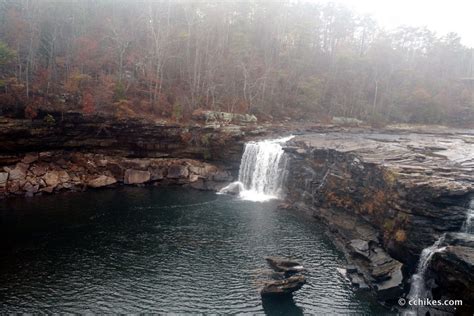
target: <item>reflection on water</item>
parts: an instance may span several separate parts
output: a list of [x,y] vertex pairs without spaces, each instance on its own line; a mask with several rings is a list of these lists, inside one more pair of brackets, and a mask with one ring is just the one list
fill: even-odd
[[[344,263],[341,255],[331,245],[318,224],[287,211],[275,210],[276,202],[254,203],[223,195],[179,189],[129,188],[101,190],[27,199],[18,199],[0,202],[0,227],[2,242],[2,259],[0,265],[0,313],[17,312],[66,312],[70,313],[101,312],[129,313],[138,312],[174,312],[265,313],[275,315],[290,315],[332,313],[368,313],[379,314],[387,312],[368,298],[357,295],[337,271]],[[258,291],[259,284],[266,277],[264,257],[270,255],[288,256],[303,262],[308,269],[308,283],[291,299],[262,301]]]

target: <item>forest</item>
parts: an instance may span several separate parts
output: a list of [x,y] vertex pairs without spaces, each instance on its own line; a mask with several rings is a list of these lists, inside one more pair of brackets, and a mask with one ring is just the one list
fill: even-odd
[[253,113],[262,121],[295,120],[329,121],[333,116],[354,117],[376,125],[394,122],[445,124],[465,127],[474,121],[473,49],[462,45],[460,37],[454,33],[439,35],[429,29],[403,26],[393,30],[385,30],[370,16],[361,16],[343,6],[332,4],[254,1],[233,2],[217,1],[149,1],[90,0],[78,1],[0,0],[0,114],[40,119],[47,113],[81,112],[87,115],[113,115],[119,118],[135,117],[179,122],[188,120],[195,111],[207,109],[237,113]]

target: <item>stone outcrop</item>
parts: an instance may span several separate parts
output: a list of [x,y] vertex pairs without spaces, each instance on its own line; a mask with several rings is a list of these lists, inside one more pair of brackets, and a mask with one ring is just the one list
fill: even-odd
[[[217,190],[225,186],[233,178],[230,171],[220,166],[200,161],[189,159],[157,158],[129,158],[97,154],[57,151],[52,152],[28,153],[25,157],[37,156],[37,160],[23,159],[14,165],[0,167],[0,198],[11,195],[20,195],[31,196],[67,190],[82,190],[88,187],[95,188],[105,187],[118,183],[133,185],[149,183],[156,185],[183,185],[203,190]],[[32,161],[26,164],[25,161]]]
[[465,131],[427,134],[402,132],[370,133],[354,129],[347,133],[331,132],[297,136],[287,144],[286,152],[290,155],[290,168],[287,183],[288,190],[287,201],[296,208],[309,213],[327,224],[333,237],[346,252],[350,261],[356,263],[359,271],[369,286],[382,292],[387,299],[399,297],[401,288],[414,269],[422,249],[433,244],[443,232],[459,231],[466,216],[468,202],[474,190],[474,136]]
[[271,268],[276,272],[272,274],[272,280],[265,281],[260,292],[263,297],[274,296],[278,297],[283,296],[291,296],[294,291],[300,290],[305,283],[306,285],[306,277],[300,273],[306,271],[302,265],[298,262],[284,258],[274,257],[266,257],[265,259]]
[[54,114],[56,123],[52,125],[45,124],[41,119],[35,120],[28,120],[0,117],[0,165],[11,165],[21,161],[28,164],[41,157],[33,155],[25,156],[26,153],[30,153],[61,150],[87,152],[114,156],[142,158],[174,158],[226,162],[226,165],[238,171],[243,145],[248,135],[254,136],[266,132],[253,126],[225,124],[215,124],[207,126],[196,124],[182,125],[133,119],[118,120],[110,117],[92,116],[85,117],[78,113]]
[[207,124],[212,123],[227,123],[246,124],[257,123],[257,119],[254,115],[248,114],[241,114],[225,112],[214,111],[204,110],[197,110],[193,112],[193,119],[199,121],[203,121]]

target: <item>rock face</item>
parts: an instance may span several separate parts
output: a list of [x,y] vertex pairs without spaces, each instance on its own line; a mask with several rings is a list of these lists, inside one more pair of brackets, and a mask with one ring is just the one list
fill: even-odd
[[[158,185],[178,184],[187,185],[200,190],[219,190],[234,179],[237,175],[244,144],[247,138],[267,133],[263,129],[245,125],[255,121],[254,117],[233,115],[231,121],[205,126],[197,124],[186,126],[133,119],[119,120],[110,117],[90,116],[86,117],[78,113],[52,113],[56,120],[54,125],[44,124],[42,120],[25,120],[0,117],[0,196],[50,193],[63,190],[78,190],[88,187],[99,187],[111,185],[114,178],[118,183],[133,184],[152,183]],[[208,113],[209,118],[213,117],[217,119],[223,115]]]
[[193,113],[193,119],[199,121],[203,121],[207,123],[231,123],[242,124],[257,123],[257,119],[254,115],[246,114],[239,114],[226,112],[212,111],[200,111],[198,110]]
[[0,174],[0,198],[12,195],[21,195],[30,196],[67,190],[82,190],[88,187],[96,188],[109,186],[116,183],[131,184],[138,184],[151,183],[155,185],[183,185],[202,190],[217,190],[228,184],[227,179],[232,179],[230,172],[222,167],[200,161],[189,159],[155,158],[128,158],[117,156],[109,156],[98,154],[88,154],[59,151],[42,152],[29,164],[21,162],[11,166],[5,166]]
[[427,278],[434,280],[436,286],[433,290],[433,297],[438,298],[446,296],[446,293],[449,293],[449,298],[463,300],[463,310],[470,311],[470,315],[474,310],[474,240],[474,235],[462,233],[448,233],[442,246],[446,247],[443,251],[437,252],[433,255],[428,269]]
[[[354,262],[370,287],[377,290],[386,299],[398,299],[403,284],[415,267],[421,251],[435,242],[443,232],[459,231],[466,216],[468,202],[474,189],[474,155],[474,137],[464,131],[434,134],[406,133],[369,133],[354,129],[350,133],[330,132],[298,136],[288,143],[285,150],[290,155],[287,202],[295,208],[309,213],[325,223],[341,248],[345,250],[350,261]],[[402,275],[402,263],[407,273]]]
[[197,125],[185,126],[150,122],[136,119],[118,120],[113,118],[96,116],[85,117],[77,113],[65,113],[62,117],[58,112],[55,126],[45,125],[41,119],[32,121],[0,117],[0,165],[11,165],[23,159],[26,164],[32,163],[39,157],[36,153],[41,152],[62,150],[86,152],[123,157],[148,158],[174,158],[226,162],[227,166],[238,169],[243,147],[247,135],[263,134],[264,130],[255,130],[253,126],[221,125],[203,126]]

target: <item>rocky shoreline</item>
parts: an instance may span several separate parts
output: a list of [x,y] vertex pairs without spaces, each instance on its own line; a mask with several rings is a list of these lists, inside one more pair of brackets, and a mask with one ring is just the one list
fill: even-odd
[[185,125],[162,122],[153,122],[135,119],[118,120],[113,118],[97,116],[84,116],[78,113],[55,113],[53,123],[46,123],[41,120],[30,120],[0,117],[0,198],[14,195],[31,196],[70,190],[75,191],[120,184],[141,185],[145,184],[162,185],[184,185],[203,190],[217,190],[233,179],[238,171],[243,145],[248,137],[263,134],[264,130],[245,124],[237,125],[219,121],[201,122]]
[[0,174],[0,197],[15,195],[20,195],[28,197],[65,191],[82,191],[88,188],[97,188],[109,186],[116,184],[137,185],[147,184],[158,185],[183,185],[202,190],[218,190],[233,179],[231,173],[223,168],[209,163],[190,159],[156,158],[138,159],[98,154],[56,151],[52,152],[29,153],[19,162],[14,165],[5,166]]

